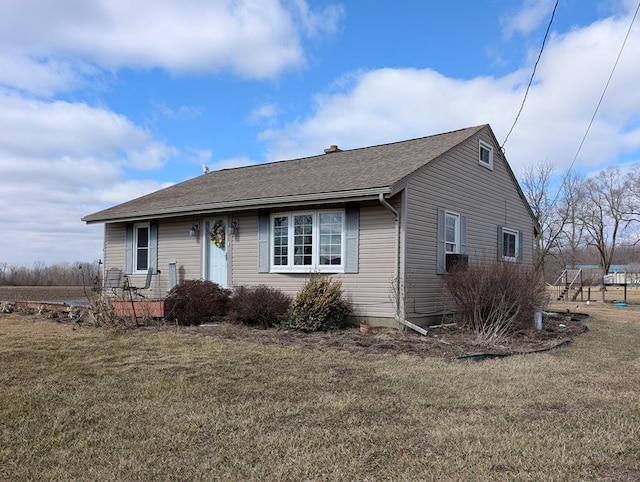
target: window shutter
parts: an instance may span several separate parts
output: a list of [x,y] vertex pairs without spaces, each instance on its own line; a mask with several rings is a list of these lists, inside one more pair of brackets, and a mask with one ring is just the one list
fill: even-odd
[[498,224],[497,229],[497,258],[498,260],[502,260],[504,251],[503,250],[503,226]]
[[270,217],[269,212],[263,211],[258,213],[258,273],[268,273],[269,271],[270,260],[269,245]]
[[523,233],[522,231],[518,231],[518,246],[517,261],[522,263],[523,259]]
[[460,214],[460,254],[467,254],[467,227],[466,216]]
[[149,268],[152,268],[152,273],[156,274],[158,271],[158,221],[150,221],[149,238]]
[[437,217],[437,242],[436,265],[436,274],[445,274],[446,272],[445,240],[446,233],[445,232],[445,210],[441,208],[438,208]]
[[125,229],[125,265],[124,269],[126,274],[130,274],[133,273],[133,252],[134,248],[133,244],[134,242],[133,227],[133,223],[127,223]]
[[358,273],[359,267],[359,205],[349,205],[346,207],[345,238],[345,262],[344,273]]

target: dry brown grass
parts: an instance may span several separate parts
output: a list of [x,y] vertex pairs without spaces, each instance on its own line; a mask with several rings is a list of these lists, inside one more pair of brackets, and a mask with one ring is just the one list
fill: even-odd
[[640,480],[640,310],[595,304],[555,304],[554,309],[590,312],[589,332],[577,338],[568,349],[475,363],[447,362],[409,356],[367,355],[326,347],[320,349],[266,344],[187,332],[150,329],[116,333],[92,328],[73,329],[69,325],[14,315],[0,315],[0,424],[0,480],[261,480]]

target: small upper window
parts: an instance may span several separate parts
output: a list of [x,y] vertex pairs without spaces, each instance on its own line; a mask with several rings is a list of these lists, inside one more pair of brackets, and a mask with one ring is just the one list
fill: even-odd
[[482,141],[479,141],[479,164],[490,169],[493,169],[493,147],[490,145]]

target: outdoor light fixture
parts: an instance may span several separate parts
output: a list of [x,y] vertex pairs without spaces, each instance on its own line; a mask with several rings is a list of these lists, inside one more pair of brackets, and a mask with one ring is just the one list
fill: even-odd
[[230,222],[229,230],[230,234],[234,235],[238,235],[239,231],[239,223],[237,219],[232,219],[231,224]]
[[199,223],[194,223],[190,229],[189,232],[189,236],[192,237],[196,237],[200,230]]

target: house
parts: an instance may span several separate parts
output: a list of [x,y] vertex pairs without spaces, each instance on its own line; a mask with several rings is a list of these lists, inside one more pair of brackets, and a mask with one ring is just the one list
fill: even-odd
[[104,268],[118,267],[130,274],[132,281],[142,283],[149,267],[154,273],[150,289],[153,296],[163,297],[171,287],[168,263],[173,261],[178,282],[185,279],[208,279],[227,287],[265,284],[294,295],[310,273],[324,273],[341,282],[353,305],[355,317],[378,325],[397,326],[397,319],[424,325],[452,308],[442,289],[442,279],[451,263],[493,260],[531,264],[538,225],[514,175],[488,124],[416,139],[344,151],[333,145],[317,156],[203,173],[195,178],[84,217],[86,223],[104,223]]

